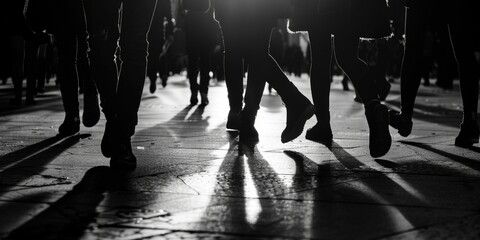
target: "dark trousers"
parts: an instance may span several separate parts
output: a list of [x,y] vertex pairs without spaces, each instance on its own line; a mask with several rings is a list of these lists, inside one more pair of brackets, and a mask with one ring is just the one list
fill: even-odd
[[[241,80],[243,75],[242,62],[242,58],[248,63],[248,72],[247,87],[245,95],[245,104],[244,111],[249,112],[255,112],[258,110],[265,86],[267,81],[278,93],[287,107],[297,104],[305,104],[306,99],[298,90],[295,86],[285,75],[277,63],[269,53],[270,36],[274,21],[254,21],[255,24],[241,23],[237,25],[222,24],[224,33],[225,53],[225,68],[227,87],[229,98],[235,97],[234,104],[238,106],[238,101],[241,95],[240,86],[243,85]],[[232,99],[230,99],[231,104],[232,109]]]
[[[202,46],[198,45],[196,46],[187,46],[188,64],[188,77],[192,93],[196,93],[199,91],[202,93],[208,93],[209,84],[210,80],[210,75],[209,75],[211,68],[210,59],[211,61],[211,48],[208,46]],[[197,78],[200,73],[200,83],[197,82]]]
[[329,99],[331,75],[330,70],[332,53],[338,65],[352,82],[359,96],[365,104],[378,99],[373,78],[367,77],[368,71],[367,65],[358,56],[358,50],[359,36],[349,31],[344,31],[340,34],[336,34],[332,42],[331,33],[320,26],[318,27],[312,27],[309,31],[311,42],[311,51],[312,63],[310,72],[311,74],[311,89],[314,104],[316,108],[316,114],[318,122],[328,121],[328,119],[324,119],[329,110]]
[[94,83],[91,77],[89,68],[86,65],[86,30],[83,13],[81,0],[73,0],[60,3],[57,10],[63,12],[57,13],[58,18],[56,20],[62,22],[57,24],[56,32],[54,33],[57,44],[58,54],[58,66],[59,68],[58,77],[64,109],[67,117],[75,117],[79,115],[79,103],[78,99],[79,93],[79,78],[81,78],[84,89],[85,96],[92,95],[96,95],[97,91]]
[[[147,50],[148,46],[147,37],[151,21],[156,4],[156,0],[107,0],[103,1],[93,0],[84,0],[84,4],[87,23],[88,41],[90,49],[89,53],[92,75],[99,91],[102,109],[107,119],[117,121],[121,137],[128,138],[134,134],[138,119],[137,114],[141,99],[145,77],[147,61]],[[118,46],[121,50],[121,68],[118,72],[115,57],[119,36],[120,40]],[[123,2],[120,31],[118,25],[120,15],[118,10]]]
[[[453,47],[458,67],[464,111],[464,116],[468,116],[469,120],[472,116],[476,116],[478,105],[478,93],[479,67],[474,55],[473,31],[476,31],[473,26],[473,16],[472,9],[468,4],[462,5],[457,3],[450,5],[448,14],[449,18],[444,24],[448,24]],[[437,3],[425,4],[419,2],[415,2],[410,4],[407,10],[406,25],[406,44],[404,57],[402,66],[401,87],[401,94],[402,112],[411,115],[413,112],[415,99],[421,80],[421,57],[423,52],[425,32],[430,21],[444,21],[442,17],[437,18],[434,11],[440,11],[442,8],[434,8]],[[447,9],[443,8],[443,12]],[[437,15],[442,16],[442,14]]]

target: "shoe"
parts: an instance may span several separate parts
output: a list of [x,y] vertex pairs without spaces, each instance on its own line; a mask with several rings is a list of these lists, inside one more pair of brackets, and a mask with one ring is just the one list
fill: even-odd
[[152,81],[151,79],[150,84],[150,88],[149,86],[150,93],[153,93],[151,94],[155,93],[156,89],[156,81]]
[[351,90],[349,88],[348,80],[345,76],[341,82],[343,87],[343,91],[347,91]]
[[201,104],[199,105],[203,106],[207,106],[209,103],[209,101],[207,93],[200,93],[201,99]]
[[257,144],[259,141],[259,135],[257,131],[254,126],[256,115],[256,111],[255,113],[243,111],[240,114],[240,126],[239,141],[244,143]]
[[192,105],[196,105],[198,102],[198,95],[197,97],[198,93],[196,91],[192,91],[192,92],[190,100],[190,104]]
[[80,129],[80,120],[78,116],[71,117],[67,115],[65,118],[64,122],[61,124],[58,130],[59,134],[63,136],[69,136],[78,133]]
[[116,145],[117,133],[118,131],[114,120],[113,119],[109,120],[107,119],[105,126],[105,128],[101,143],[101,151],[104,156],[108,158],[112,157],[112,153],[116,150]]
[[362,99],[357,95],[355,95],[354,100],[355,102],[359,103],[363,103]]
[[287,126],[283,131],[281,135],[281,139],[282,143],[285,143],[293,140],[299,136],[303,131],[304,126],[307,120],[313,116],[315,112],[315,108],[310,102],[302,108],[298,108],[297,106],[287,106]]
[[383,80],[377,81],[377,84],[378,96],[381,102],[386,100],[386,98],[390,92],[391,88],[391,84],[386,80],[385,80],[381,79]]
[[100,110],[99,106],[98,97],[97,95],[93,95],[89,96],[90,95],[85,95],[84,98],[84,111],[82,117],[82,121],[84,126],[87,127],[91,127],[95,126],[98,122],[100,118]]
[[130,139],[123,141],[119,144],[115,150],[115,151],[110,160],[110,167],[115,169],[122,170],[131,170],[135,169],[137,164],[137,160],[132,151],[130,140]]
[[370,130],[369,135],[369,144],[370,154],[373,158],[377,158],[385,155],[389,150],[391,146],[391,136],[389,132],[389,113],[387,107],[378,102],[376,103],[371,103],[370,106],[367,106],[365,112],[368,124]]
[[403,137],[405,137],[409,136],[412,130],[413,123],[411,117],[406,116],[406,115],[390,109],[389,114],[389,125],[398,130],[398,133]]
[[332,146],[333,136],[330,124],[321,124],[317,123],[314,127],[311,128],[306,131],[306,139],[316,142],[320,143],[328,147]]
[[162,77],[161,78],[161,82],[163,88],[164,86],[164,89],[167,85],[168,76],[164,76]]
[[17,98],[13,98],[9,100],[9,104],[13,106],[17,107],[21,106],[22,102],[22,100]]
[[455,141],[455,145],[459,147],[469,147],[473,145],[474,144],[479,143],[479,137],[480,133],[479,128],[477,121],[471,121],[465,122],[465,121],[460,125],[461,129],[459,134],[456,138]]
[[240,129],[241,123],[240,116],[240,112],[237,112],[230,110],[228,116],[227,120],[226,127],[228,130],[232,130],[239,131]]

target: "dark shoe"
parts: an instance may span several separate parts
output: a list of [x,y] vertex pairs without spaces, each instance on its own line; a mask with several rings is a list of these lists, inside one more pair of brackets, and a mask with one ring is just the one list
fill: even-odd
[[411,117],[406,116],[406,115],[390,109],[389,114],[389,123],[393,128],[397,129],[399,134],[404,137],[405,137],[409,136],[412,130],[413,123]]
[[377,84],[378,96],[381,101],[385,101],[386,99],[386,98],[390,92],[391,88],[391,84],[386,80],[381,79],[383,80],[377,82]]
[[161,82],[163,88],[164,86],[164,89],[167,85],[168,76],[164,76],[162,77],[161,78]]
[[82,121],[84,126],[87,127],[91,127],[95,126],[98,122],[100,118],[100,110],[99,106],[98,97],[97,95],[93,95],[91,96],[85,95],[84,98],[84,111],[82,117]]
[[192,105],[196,105],[198,102],[198,92],[194,91],[195,92],[192,92],[190,100],[190,104]]
[[349,90],[348,78],[344,77],[341,83],[342,83],[343,89],[343,91],[349,91],[350,89]]
[[287,106],[287,126],[283,131],[281,135],[281,139],[282,143],[285,143],[293,140],[299,136],[303,131],[304,126],[307,120],[311,118],[315,113],[315,108],[309,101],[308,104],[303,107],[293,106]]
[[355,95],[354,100],[355,102],[359,103],[363,103],[362,99],[357,95]]
[[137,160],[132,151],[130,140],[125,140],[118,144],[117,149],[116,147],[115,151],[110,160],[110,167],[115,169],[122,170],[132,170],[136,168]]
[[17,98],[13,98],[9,100],[9,103],[10,105],[18,107],[21,106],[22,102],[22,100]]
[[59,130],[58,129],[60,135],[65,136],[69,136],[78,133],[80,129],[80,120],[78,116],[70,117],[71,116],[66,116],[64,122],[60,125]]
[[370,155],[375,158],[383,156],[388,152],[391,146],[391,136],[389,132],[389,113],[387,107],[379,103],[373,103],[367,106],[365,112],[368,124],[370,130],[369,135],[369,141]]
[[151,79],[150,84],[150,88],[149,86],[150,93],[153,93],[151,94],[155,93],[156,89],[156,81],[152,81]]
[[240,114],[240,126],[239,141],[244,143],[257,144],[259,141],[259,136],[257,131],[254,126],[256,115],[256,113],[254,113],[242,111]]
[[115,125],[115,121],[113,120],[107,120],[105,126],[105,128],[101,143],[101,151],[104,156],[108,158],[111,157],[113,152],[116,151],[116,143],[118,131]]
[[479,128],[477,121],[471,121],[467,122],[463,122],[460,127],[462,128],[461,129],[459,134],[456,138],[455,141],[455,145],[461,147],[469,147],[473,145],[474,144],[479,143],[479,137],[480,133]]
[[240,112],[237,112],[230,110],[228,116],[227,120],[226,127],[228,130],[232,130],[239,131],[240,129],[241,122],[240,117]]
[[209,101],[207,93],[200,93],[201,99],[201,106],[207,106],[209,103]]
[[316,142],[320,143],[328,147],[332,146],[333,136],[330,124],[321,124],[321,126],[318,122],[315,126],[307,130],[306,135],[306,139]]

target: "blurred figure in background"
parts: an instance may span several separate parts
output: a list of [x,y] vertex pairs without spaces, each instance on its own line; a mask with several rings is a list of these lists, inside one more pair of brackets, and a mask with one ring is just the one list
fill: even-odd
[[[210,0],[183,0],[182,7],[185,11],[184,28],[186,36],[186,44],[188,59],[188,71],[187,76],[189,80],[191,93],[190,101],[191,105],[196,105],[198,102],[198,93],[200,93],[201,99],[201,106],[205,106],[209,104],[208,91],[210,79],[211,61],[211,56],[216,42],[216,24],[219,24],[214,20],[213,13],[213,8]],[[198,84],[198,75],[200,75],[200,80]]]
[[149,89],[152,94],[156,91],[156,87],[157,73],[159,76],[163,87],[167,86],[168,75],[166,50],[167,52],[169,45],[173,39],[174,24],[172,16],[171,4],[170,0],[158,0],[148,37],[149,46],[148,49],[148,56],[147,75],[150,80],[150,85]]

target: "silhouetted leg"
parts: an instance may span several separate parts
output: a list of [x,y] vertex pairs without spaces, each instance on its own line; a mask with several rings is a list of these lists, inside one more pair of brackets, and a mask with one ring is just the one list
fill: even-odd
[[456,59],[458,64],[461,92],[463,104],[463,120],[461,126],[461,130],[455,141],[455,145],[463,147],[467,147],[479,142],[479,137],[480,133],[477,118],[479,86],[479,65],[475,57],[474,52],[475,50],[473,41],[474,37],[473,33],[474,29],[473,22],[474,22],[472,9],[468,9],[469,5],[462,5],[457,16],[450,25],[450,29],[451,37]]
[[325,32],[321,29],[316,29],[309,31],[309,35],[311,42],[311,60],[312,64],[310,69],[311,81],[310,79],[311,92],[316,111],[317,124],[312,128],[307,131],[306,136],[307,139],[318,142],[330,146],[333,136],[330,124],[329,101],[331,81],[331,75],[332,43],[331,33]]
[[151,21],[156,4],[156,0],[125,0],[123,3],[123,10],[120,42],[122,67],[120,73],[117,93],[118,97],[117,101],[118,113],[117,117],[119,121],[121,130],[121,138],[129,138],[134,134],[136,125],[138,121],[137,113],[141,100],[146,73],[148,41],[147,40],[147,34],[149,30]]
[[198,103],[198,96],[199,86],[198,82],[199,66],[199,60],[200,56],[198,47],[190,46],[188,49],[188,63],[187,76],[189,80],[191,95],[190,101],[191,105],[194,105]]
[[406,42],[404,56],[402,64],[401,83],[401,109],[402,113],[410,117],[413,113],[415,100],[421,81],[421,61],[423,53],[425,33],[427,21],[429,16],[427,16],[428,10],[422,4],[418,3],[408,8],[406,12],[406,27],[405,36]]

